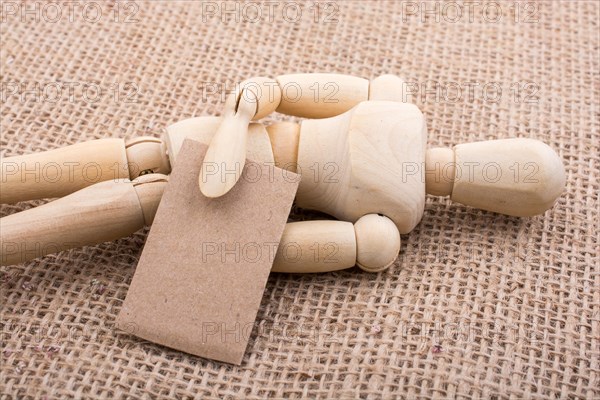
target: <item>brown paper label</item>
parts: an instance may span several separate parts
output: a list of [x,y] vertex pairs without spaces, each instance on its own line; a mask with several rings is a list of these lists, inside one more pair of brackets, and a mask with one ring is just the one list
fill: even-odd
[[242,360],[254,323],[274,257],[286,223],[299,182],[299,176],[266,164],[247,161],[241,178],[230,192],[220,198],[212,199],[202,196],[198,186],[198,177],[207,146],[195,141],[186,140],[178,156],[178,160],[162,199],[126,298],[117,320],[117,327],[139,337],[192,354],[239,365]]

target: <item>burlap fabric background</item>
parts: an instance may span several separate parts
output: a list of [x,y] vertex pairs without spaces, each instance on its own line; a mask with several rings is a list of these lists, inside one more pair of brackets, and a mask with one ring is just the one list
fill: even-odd
[[[404,235],[399,261],[385,273],[367,274],[355,268],[344,272],[297,276],[271,275],[243,365],[237,367],[194,357],[114,332],[113,324],[134,273],[148,231],[118,241],[49,256],[25,264],[2,268],[2,358],[0,378],[2,398],[81,398],[230,397],[511,398],[600,397],[599,202],[599,7],[597,2],[509,2],[475,6],[471,14],[467,4],[358,1],[320,2],[320,13],[315,15],[314,3],[284,3],[243,9],[221,20],[224,4],[192,2],[97,3],[85,9],[83,2],[75,2],[73,13],[63,4],[60,17],[43,3],[3,2],[1,27],[2,107],[2,156],[9,156],[51,149],[95,138],[159,135],[165,126],[187,117],[220,113],[222,100],[214,84],[231,85],[250,76],[316,71],[345,73],[372,78],[384,73],[400,74],[420,86],[415,101],[427,115],[430,146],[513,136],[537,138],[549,143],[564,158],[568,188],[554,208],[540,217],[520,219],[484,212],[428,196],[424,219],[410,235]],[[36,204],[2,205],[3,217]]]

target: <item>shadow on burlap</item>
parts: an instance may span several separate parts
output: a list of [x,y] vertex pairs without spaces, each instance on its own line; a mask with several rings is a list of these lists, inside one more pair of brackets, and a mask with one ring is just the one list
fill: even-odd
[[[98,4],[84,17],[81,2],[70,19],[65,7],[59,20],[40,2],[32,14],[3,14],[1,60],[3,90],[1,151],[3,157],[41,151],[101,137],[159,136],[165,126],[191,116],[220,114],[222,101],[217,84],[228,85],[256,75],[272,76],[294,72],[336,72],[372,78],[384,73],[400,74],[417,86],[416,101],[428,118],[430,147],[503,137],[532,137],[548,142],[563,157],[568,188],[553,209],[538,217],[519,219],[476,210],[440,198],[428,197],[422,223],[402,239],[401,257],[392,268],[381,274],[367,274],[357,269],[317,275],[271,275],[242,367],[208,361],[117,333],[112,327],[140,257],[147,230],[121,240],[53,255],[17,266],[3,267],[1,286],[2,346],[0,381],[3,398],[41,398],[268,397],[303,397],[512,398],[597,397],[600,373],[599,216],[599,4],[592,2],[501,3],[484,15],[481,5],[469,13],[466,4],[427,3],[433,14],[423,23],[423,3],[355,1],[322,4],[318,15],[310,3],[296,3],[292,10],[276,2],[272,12],[241,7],[223,22],[221,3],[156,2]],[[2,217],[39,203],[2,205]],[[3,2],[3,13],[9,3],[19,9],[23,3]],[[459,18],[447,4],[463,9]],[[77,82],[72,97],[66,88]],[[296,210],[295,220],[309,215]],[[56,95],[56,84],[62,85],[63,93]]]

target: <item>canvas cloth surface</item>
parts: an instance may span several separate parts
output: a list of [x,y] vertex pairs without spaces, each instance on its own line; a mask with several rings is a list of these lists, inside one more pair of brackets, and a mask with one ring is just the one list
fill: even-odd
[[[84,10],[85,2],[76,2],[72,15],[64,5],[59,18],[45,3],[29,2],[30,13],[20,14],[24,3],[3,1],[1,30],[2,104],[1,156],[36,152],[103,137],[159,136],[166,125],[193,116],[219,114],[223,99],[213,92],[216,84],[232,85],[246,78],[298,72],[334,72],[373,78],[386,72],[401,75],[420,87],[415,101],[427,116],[430,147],[512,136],[543,139],[564,159],[568,188],[553,209],[538,217],[519,219],[476,210],[441,198],[428,197],[423,221],[412,233],[402,236],[401,256],[394,266],[382,274],[367,274],[357,269],[317,275],[271,275],[242,367],[235,367],[194,357],[114,332],[113,325],[142,250],[147,230],[115,242],[64,252],[20,265],[2,268],[1,305],[2,332],[0,378],[2,398],[178,398],[195,397],[358,398],[540,398],[600,396],[599,192],[600,145],[598,100],[600,95],[599,6],[595,1],[500,2],[487,8],[457,3],[322,1],[317,15],[312,2],[248,8],[230,3],[171,2],[95,3]],[[2,217],[40,203],[2,205]],[[316,216],[305,212],[295,212],[294,219]],[[222,21],[223,6],[234,11]],[[463,8],[459,18],[451,6]]]

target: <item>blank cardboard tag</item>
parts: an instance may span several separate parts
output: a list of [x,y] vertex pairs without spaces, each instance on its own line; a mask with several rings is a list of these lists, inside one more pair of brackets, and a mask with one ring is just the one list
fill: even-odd
[[119,328],[142,338],[195,355],[239,365],[242,360],[254,323],[274,257],[286,223],[299,182],[299,176],[269,165],[247,161],[242,177],[231,191],[220,198],[210,199],[203,196],[199,190],[198,179],[202,161],[207,147],[199,142],[185,140],[159,207],[129,290],[117,320]]

